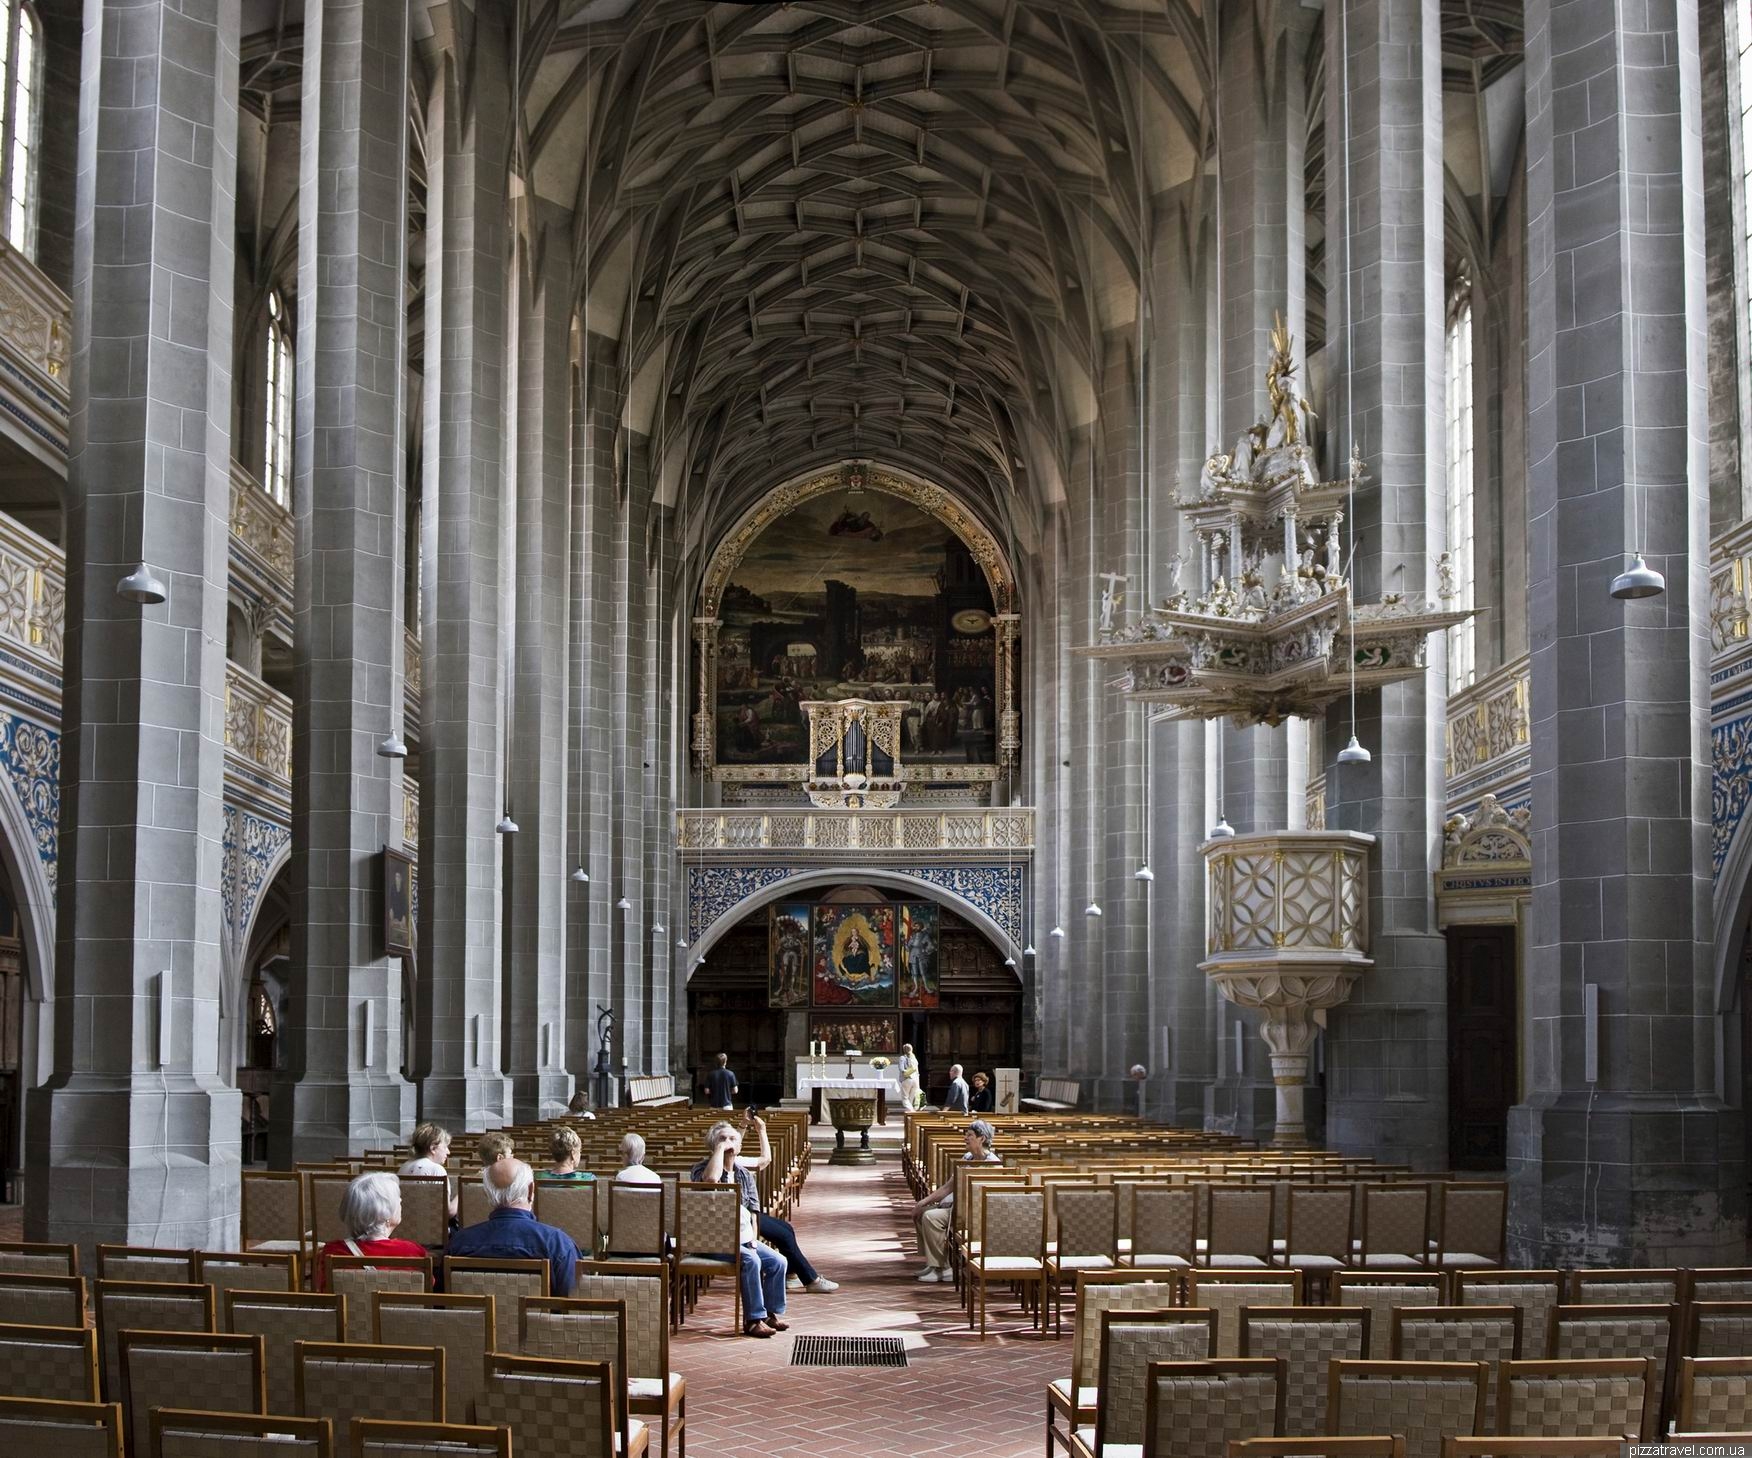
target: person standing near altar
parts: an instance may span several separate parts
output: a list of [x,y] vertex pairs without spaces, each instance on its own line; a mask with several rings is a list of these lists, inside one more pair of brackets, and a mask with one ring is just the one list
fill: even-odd
[[943,1106],[945,1112],[970,1112],[970,1089],[963,1077],[963,1070],[961,1064],[952,1064],[949,1071],[950,1079]]
[[920,1065],[909,1042],[901,1045],[899,1068],[899,1098],[903,1111],[911,1111],[918,1106],[921,1091]]

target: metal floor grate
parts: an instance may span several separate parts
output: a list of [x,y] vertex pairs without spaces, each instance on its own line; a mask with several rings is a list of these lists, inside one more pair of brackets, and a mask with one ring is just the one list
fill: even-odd
[[902,1338],[879,1337],[801,1335],[794,1339],[792,1366],[837,1367],[862,1366],[907,1367],[907,1357]]

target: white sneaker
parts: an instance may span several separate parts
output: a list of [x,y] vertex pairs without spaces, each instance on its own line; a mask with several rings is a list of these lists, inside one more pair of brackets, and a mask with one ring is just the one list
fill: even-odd
[[818,1276],[815,1280],[809,1283],[805,1289],[810,1293],[821,1294],[831,1293],[839,1288],[839,1283],[823,1277]]
[[915,1278],[919,1283],[939,1283],[941,1279],[939,1272],[935,1267],[928,1267]]
[[804,1284],[798,1276],[788,1274],[786,1284],[786,1290],[789,1292],[801,1292],[805,1290]]

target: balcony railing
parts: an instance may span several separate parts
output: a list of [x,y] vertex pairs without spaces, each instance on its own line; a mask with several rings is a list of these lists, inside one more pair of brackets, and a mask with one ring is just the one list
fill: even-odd
[[1529,680],[1530,660],[1524,656],[1501,667],[1447,701],[1446,754],[1450,801],[1476,798],[1478,794],[1526,774],[1530,742]]
[[295,539],[292,514],[268,493],[243,466],[233,460],[231,473],[230,530],[235,541],[248,549],[261,564],[283,581],[288,609],[294,570]]
[[1035,841],[1033,808],[977,809],[924,812],[906,809],[845,811],[800,808],[793,810],[685,810],[678,812],[678,847],[684,852],[719,852],[782,851],[908,855],[951,852],[1031,853]]
[[61,549],[4,514],[0,514],[0,639],[58,677],[61,670],[66,599],[64,561]]
[[292,746],[292,707],[290,699],[236,665],[227,664],[225,741],[228,753],[290,785]]

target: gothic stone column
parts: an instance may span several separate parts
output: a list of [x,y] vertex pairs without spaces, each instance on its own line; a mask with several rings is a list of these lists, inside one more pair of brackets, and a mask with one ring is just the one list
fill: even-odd
[[422,516],[424,554],[420,941],[421,1113],[460,1129],[502,1125],[510,1111],[501,1059],[501,893],[503,846],[494,828],[503,810],[500,629],[502,564],[503,418],[507,371],[506,300],[509,260],[506,220],[510,79],[502,13],[483,9],[467,44],[441,58],[430,99],[426,319],[426,486]]
[[401,842],[401,764],[376,753],[380,741],[400,728],[402,687],[400,552],[404,498],[402,416],[408,46],[408,0],[306,0],[300,192],[297,431],[294,502],[297,521],[292,866],[292,1009],[288,1057],[275,1089],[272,1149],[279,1165],[395,1143],[412,1123],[414,1089],[402,1078],[402,972],[383,947],[381,847]]
[[[225,669],[239,9],[223,0],[88,1],[82,50],[73,284],[72,420],[67,501],[67,594],[53,1076],[29,1098],[26,1230],[33,1239],[233,1248],[238,1232],[240,1099],[218,1070]],[[117,596],[117,582],[142,559],[169,591],[166,602],[143,606]]]
[[[1527,1090],[1509,1120],[1510,1258],[1523,1262],[1707,1265],[1740,1257],[1746,1216],[1741,1115],[1718,1100],[1718,1024],[1711,968],[1707,375],[1697,13],[1695,0],[1658,0],[1633,10],[1532,0],[1527,9],[1530,379],[1528,462],[1532,541],[1533,909],[1524,1027]],[[1667,579],[1664,595],[1628,603],[1609,597],[1610,582],[1638,547]],[[1597,997],[1596,1069],[1587,1068],[1591,1000]]]
[[[1329,257],[1334,259],[1329,336],[1338,352],[1329,392],[1338,429],[1334,460],[1349,455],[1343,434],[1344,340],[1351,342],[1355,440],[1373,480],[1357,493],[1355,581],[1361,601],[1377,600],[1385,591],[1430,592],[1443,539],[1443,186],[1439,0],[1351,0],[1327,11]],[[1445,660],[1437,634],[1424,677],[1361,698],[1356,732],[1373,757],[1366,765],[1332,765],[1328,774],[1328,827],[1366,832],[1378,838],[1370,863],[1369,911],[1375,969],[1361,980],[1347,1005],[1331,1013],[1327,1070],[1327,1142],[1424,1168],[1447,1168],[1446,949],[1435,924],[1432,873],[1437,868],[1444,806]],[[1331,710],[1324,740],[1330,752],[1349,741],[1349,706]],[[1347,227],[1342,162],[1346,100],[1350,127],[1351,225]],[[1344,325],[1347,292],[1355,317]]]

